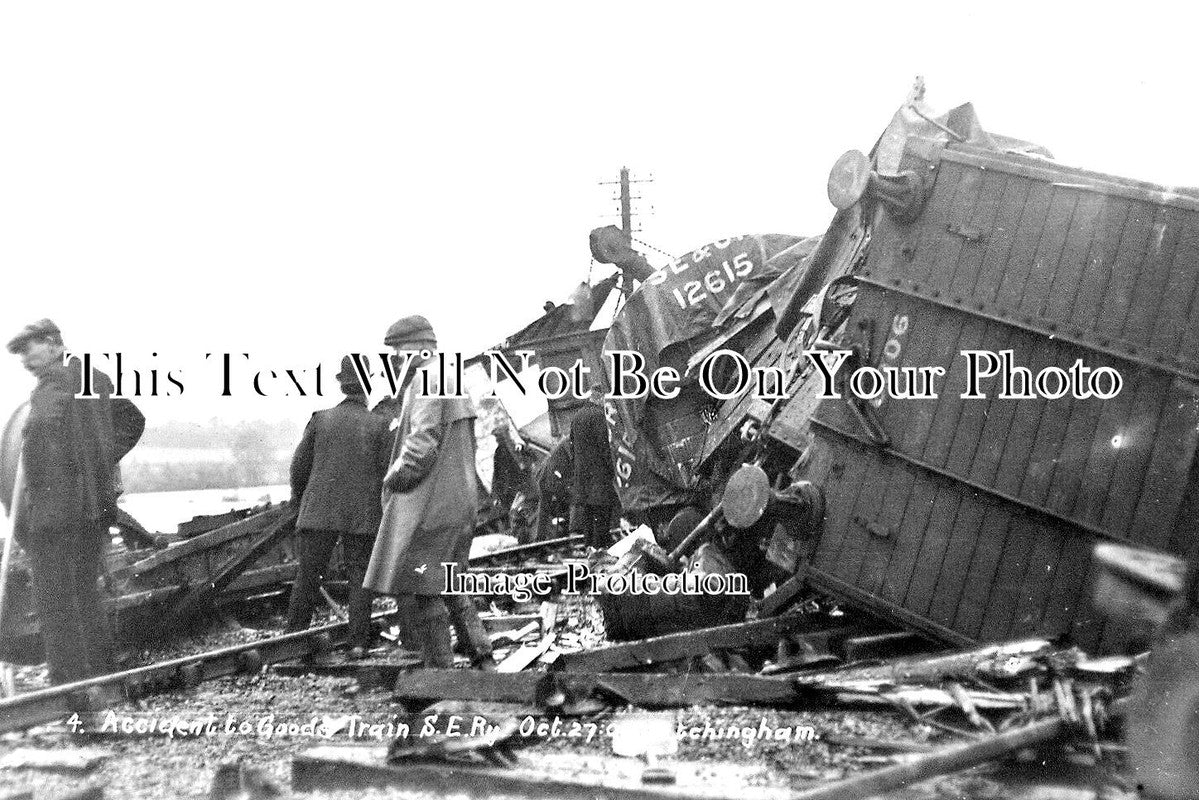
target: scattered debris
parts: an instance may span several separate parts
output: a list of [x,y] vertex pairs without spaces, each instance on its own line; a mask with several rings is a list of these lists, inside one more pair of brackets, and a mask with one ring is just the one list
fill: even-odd
[[[583,553],[578,535],[519,544],[530,532],[506,533],[515,499],[531,492],[532,460],[510,431],[499,438],[472,572],[500,577],[535,570],[557,587],[548,600],[493,596],[481,619],[495,648],[496,670],[418,668],[409,652],[392,649],[355,661],[337,657],[334,637],[312,632],[268,639],[242,630],[239,644],[129,670],[119,678],[126,718],[153,718],[159,708],[202,710],[233,696],[260,721],[241,736],[118,736],[122,748],[177,747],[193,775],[216,752],[242,748],[212,776],[209,798],[277,797],[288,757],[298,791],[388,786],[481,797],[524,792],[561,797],[856,800],[929,779],[950,796],[1000,797],[999,781],[955,772],[1049,746],[1096,770],[1119,764],[1124,752],[1112,725],[1147,658],[1121,655],[1174,613],[1189,584],[1180,553],[1188,542],[1196,422],[1194,342],[1174,331],[1189,311],[1164,297],[1191,298],[1199,289],[1188,259],[1161,252],[1195,254],[1194,197],[1029,159],[982,130],[968,105],[935,120],[910,105],[888,128],[881,151],[843,155],[828,182],[837,215],[823,237],[743,236],[701,247],[624,299],[606,343],[682,368],[684,389],[671,401],[649,398],[608,408],[626,510],[646,519],[607,553]],[[112,610],[177,627],[228,597],[280,590],[295,569],[288,544],[295,517],[286,507],[195,520],[174,536],[156,537],[127,520],[130,544],[111,569]],[[1119,414],[1083,402],[963,405],[960,353],[993,346],[1043,367],[1090,355],[1127,364],[1136,383]],[[3,745],[2,770],[105,770],[105,755],[74,747],[74,735],[95,735],[97,683],[0,701],[5,730],[22,731],[72,712],[86,731],[53,730],[58,748]],[[921,407],[820,396],[820,374],[798,355],[808,348],[846,351],[851,367],[878,369],[909,359],[940,363],[953,386]],[[582,563],[605,575],[744,578],[746,592],[563,594],[562,579]],[[701,397],[692,380],[704,358],[719,350],[743,355],[747,367],[778,369],[782,397],[768,403],[744,390],[719,402]],[[471,718],[471,735],[438,729],[413,735],[401,721],[418,708],[425,719]],[[1123,275],[1120,291],[1079,293],[1085,270]],[[1085,598],[1095,575],[1100,607],[1121,617],[1102,624]],[[1122,432],[1135,428],[1160,434],[1130,443]],[[1188,758],[1181,738],[1164,771]],[[248,763],[244,750],[273,755],[265,765]],[[1152,223],[1159,252],[1143,253]],[[569,408],[558,405],[550,415],[560,428]],[[557,336],[527,329],[524,337],[547,342]],[[152,790],[170,792],[169,774]]]

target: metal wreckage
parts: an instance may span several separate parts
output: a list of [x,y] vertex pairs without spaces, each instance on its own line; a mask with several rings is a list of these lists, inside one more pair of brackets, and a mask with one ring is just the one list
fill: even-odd
[[[641,284],[625,297],[600,346],[595,326],[550,308],[539,329],[558,357],[573,355],[598,368],[605,353],[638,353],[645,373],[671,366],[683,377],[677,397],[607,400],[611,449],[625,518],[650,530],[590,559],[591,568],[609,573],[742,573],[750,578],[750,597],[601,594],[606,647],[581,647],[552,602],[529,614],[491,614],[515,645],[495,673],[371,663],[354,667],[364,682],[394,681],[394,696],[416,708],[485,702],[492,725],[485,736],[393,744],[386,755],[345,747],[316,748],[294,759],[296,788],[382,784],[591,797],[600,785],[607,796],[867,797],[1051,741],[1085,749],[1109,766],[1123,736],[1136,783],[1162,797],[1184,797],[1199,778],[1198,573],[1193,557],[1199,427],[1199,194],[1062,166],[1040,147],[984,131],[969,104],[934,119],[914,96],[894,117],[870,153],[848,152],[834,164],[827,187],[836,214],[822,236],[748,235],[712,242],[655,271],[618,228],[593,231],[592,252]],[[616,707],[676,708],[700,704],[794,708],[884,707],[943,736],[874,768],[776,791],[709,785],[683,762],[634,774],[562,772],[520,758],[515,708],[586,720]],[[966,351],[1006,352],[1032,375],[1081,363],[1118,372],[1124,383],[1115,397],[998,396],[999,375],[984,376],[985,399],[962,399],[968,381]],[[171,594],[177,613],[208,603],[289,532],[286,511],[274,509],[195,538],[195,555],[220,542],[243,542],[190,591],[177,579]],[[939,392],[923,398],[858,397],[839,381],[840,398],[826,397],[813,352],[849,351],[844,370],[941,367]],[[501,468],[489,486],[490,529],[506,527],[504,510],[534,494],[530,454],[542,459],[552,442],[530,443],[498,423]],[[530,542],[472,562],[477,570],[563,572],[581,556],[566,537]],[[211,675],[301,654],[262,645]],[[135,577],[177,560],[170,548],[133,564]],[[859,752],[902,752],[900,744],[858,739]],[[728,390],[722,400],[701,389],[698,372],[706,363],[711,383]],[[746,366],[774,379],[773,393],[744,380]],[[509,338],[504,350],[537,343],[531,334]]]
[[[741,374],[724,376],[740,395],[717,403],[692,380],[675,400],[610,401],[613,447],[623,508],[668,523],[663,553],[651,552],[644,561],[664,569],[703,542],[717,550],[708,560],[757,575],[761,587],[791,577],[940,642],[962,646],[1020,635],[1063,636],[1092,652],[1117,652],[1144,630],[1134,621],[1098,618],[1087,596],[1103,564],[1091,556],[1099,543],[1125,543],[1184,557],[1191,545],[1196,422],[1193,298],[1196,284],[1193,195],[1059,166],[1034,147],[984,133],[967,105],[936,121],[916,115],[909,106],[888,128],[870,157],[851,152],[838,161],[828,183],[837,214],[822,238],[746,237],[706,245],[648,280],[612,326],[605,348],[642,351],[649,365],[668,364],[689,375],[718,348],[738,352],[754,367],[776,367],[786,385],[779,401],[763,401]],[[1041,397],[965,399],[968,351],[1006,352],[1032,373],[1082,363],[1119,372],[1125,384],[1116,398]],[[807,350],[849,350],[841,378],[857,366],[942,369],[940,391],[927,399],[860,398],[843,386],[843,400],[821,398],[823,380]],[[730,265],[747,258],[759,266],[723,292]]]

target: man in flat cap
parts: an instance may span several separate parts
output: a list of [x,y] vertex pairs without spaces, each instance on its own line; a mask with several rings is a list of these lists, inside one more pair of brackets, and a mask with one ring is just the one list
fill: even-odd
[[[476,521],[477,485],[475,458],[474,410],[469,398],[434,397],[441,387],[431,385],[428,396],[419,390],[422,381],[413,380],[419,368],[432,359],[413,358],[408,372],[390,466],[384,478],[383,516],[365,580],[367,588],[397,597],[402,640],[406,648],[420,651],[427,667],[448,667],[453,665],[449,629],[451,613],[460,637],[479,667],[491,665],[490,645],[470,597],[458,595],[441,596],[445,583],[443,563],[454,562],[464,569]],[[387,332],[384,343],[398,352],[436,350],[436,338],[430,323],[422,316],[410,316],[397,321]]]
[[382,477],[388,465],[391,447],[389,420],[368,410],[364,391],[348,355],[342,360],[337,379],[345,399],[335,407],[312,414],[291,463],[292,504],[298,508],[299,571],[290,596],[287,631],[303,630],[309,626],[323,576],[335,546],[340,539],[349,588],[349,639],[352,657],[362,657],[371,645],[370,615],[371,595],[362,585],[381,517]]
[[60,331],[52,321],[44,319],[25,327],[6,346],[38,380],[32,394],[22,442],[23,491],[14,500],[14,533],[30,560],[33,593],[52,682],[60,685],[114,670],[112,641],[97,584],[117,509],[117,463],[139,440],[146,421],[135,405],[127,399],[111,398],[113,386],[106,374],[93,370],[93,398],[80,398],[83,371],[77,358],[63,364],[64,345]]

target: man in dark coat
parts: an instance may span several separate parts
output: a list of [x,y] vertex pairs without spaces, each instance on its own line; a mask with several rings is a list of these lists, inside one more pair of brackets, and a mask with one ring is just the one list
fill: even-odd
[[586,545],[599,550],[612,544],[611,530],[619,521],[620,505],[615,489],[613,468],[606,421],[603,409],[600,390],[593,389],[590,400],[571,420],[570,433],[573,455],[573,487],[570,520],[570,533],[584,535]]
[[361,656],[369,649],[371,596],[362,584],[381,517],[381,486],[391,447],[388,417],[368,411],[364,392],[348,356],[343,359],[337,378],[345,398],[339,405],[313,414],[293,457],[291,468],[292,503],[298,506],[299,571],[291,593],[287,625],[289,631],[301,630],[309,626],[324,572],[336,543],[340,540],[348,582],[351,655]]
[[[446,667],[453,665],[449,633],[450,612],[441,594],[445,583],[443,563],[455,563],[463,570],[476,522],[477,498],[474,423],[475,413],[469,398],[435,396],[441,388],[432,381],[427,395],[415,371],[432,359],[412,359],[390,466],[384,480],[384,512],[365,581],[367,589],[396,596],[403,643],[410,649],[419,649],[427,666]],[[384,343],[398,351],[436,351],[436,337],[424,316],[404,317],[390,328]],[[450,596],[459,614],[478,620],[469,597]]]
[[52,321],[43,319],[26,327],[7,343],[9,352],[20,356],[25,367],[37,377],[23,434],[19,497],[14,497],[14,534],[30,560],[33,594],[52,683],[61,684],[111,672],[114,668],[112,639],[97,583],[117,512],[118,482],[117,463],[136,443],[144,430],[145,418],[130,400],[111,397],[113,385],[105,374],[93,369],[91,390],[95,397],[76,397],[84,388],[82,367],[76,358],[63,365],[64,347],[60,331]]
[[535,477],[538,495],[535,537],[533,541],[543,541],[554,538],[559,535],[553,520],[559,517],[568,517],[572,505],[571,495],[575,478],[574,472],[571,439],[567,435],[557,442],[538,469]]

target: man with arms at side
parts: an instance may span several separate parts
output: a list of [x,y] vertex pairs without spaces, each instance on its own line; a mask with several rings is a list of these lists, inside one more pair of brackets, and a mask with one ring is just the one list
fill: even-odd
[[588,402],[571,419],[570,436],[573,452],[573,487],[570,517],[570,533],[584,535],[587,547],[604,550],[612,544],[611,529],[619,523],[620,503],[615,490],[614,473],[606,420],[602,404],[602,389],[593,386]]
[[[468,397],[434,396],[440,387],[432,386],[426,396],[416,370],[433,359],[413,358],[409,369],[390,467],[384,478],[383,516],[365,580],[368,589],[397,597],[402,640],[406,648],[420,651],[426,667],[452,666],[449,630],[450,614],[446,599],[453,603],[458,628],[479,667],[491,662],[489,643],[483,635],[481,643],[471,631],[483,630],[470,597],[452,595],[444,599],[441,593],[445,584],[443,563],[454,562],[463,570],[476,523],[477,495],[475,456],[474,410]],[[429,322],[419,315],[399,319],[387,332],[385,343],[396,351],[436,351],[436,338]]]
[[107,375],[93,369],[93,397],[76,397],[83,388],[81,364],[75,359],[63,364],[64,345],[59,327],[45,318],[26,327],[7,343],[9,352],[20,356],[24,366],[37,378],[23,435],[22,456],[24,487],[21,497],[14,497],[16,538],[29,558],[34,598],[52,684],[70,683],[114,670],[112,639],[97,583],[117,512],[117,463],[136,443],[144,430],[145,418],[130,400],[111,397],[113,386]]
[[555,522],[559,517],[568,518],[572,504],[571,497],[575,480],[571,439],[568,434],[558,441],[537,470],[535,476],[538,499],[535,533],[533,541],[545,541],[559,536],[558,528]]
[[312,414],[291,464],[292,503],[298,510],[299,571],[290,596],[287,625],[289,631],[299,631],[309,626],[323,576],[336,543],[341,541],[348,584],[351,657],[361,657],[369,650],[371,641],[370,619],[371,595],[362,585],[381,517],[381,487],[391,448],[389,420],[368,410],[363,389],[348,356],[343,358],[337,379],[345,399],[335,407]]

